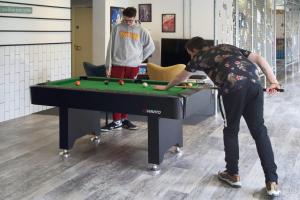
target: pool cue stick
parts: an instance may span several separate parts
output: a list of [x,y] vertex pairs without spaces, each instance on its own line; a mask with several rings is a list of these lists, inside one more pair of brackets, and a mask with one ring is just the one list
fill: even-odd
[[[277,90],[277,92],[284,92],[284,89],[280,88],[273,88]],[[263,92],[264,90],[266,93],[267,89],[268,88],[263,88]]]

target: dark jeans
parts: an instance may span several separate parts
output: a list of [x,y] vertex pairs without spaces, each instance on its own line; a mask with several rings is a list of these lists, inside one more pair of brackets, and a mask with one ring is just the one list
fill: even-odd
[[[230,174],[238,174],[239,147],[238,140],[238,135],[241,116],[243,116],[246,122],[252,136],[255,141],[257,150],[265,176],[265,181],[273,181],[277,182],[278,176],[276,172],[277,167],[274,161],[274,156],[270,140],[268,135],[266,126],[264,124],[263,111],[264,97],[262,87],[249,81],[245,81],[243,84],[241,89],[219,97],[219,101],[225,125],[223,131],[226,168]],[[222,106],[222,101],[224,106]]]

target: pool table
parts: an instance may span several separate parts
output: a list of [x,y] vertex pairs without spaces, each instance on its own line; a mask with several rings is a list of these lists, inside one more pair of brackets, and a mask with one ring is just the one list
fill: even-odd
[[[199,85],[188,88],[173,87],[166,91],[153,90],[153,85],[160,84],[167,84],[167,82],[154,81],[148,80],[130,80],[124,79],[124,85],[119,84],[119,79],[81,76],[83,77],[79,77],[41,83],[30,87],[31,97],[32,104],[54,106],[59,107],[59,145],[62,150],[64,155],[67,156],[76,139],[89,133],[93,133],[98,141],[101,135],[100,126],[101,111],[110,112],[119,112],[147,116],[148,120],[148,162],[152,170],[159,170],[159,165],[163,160],[164,154],[170,147],[175,146],[178,152],[183,145],[183,131],[182,120],[191,115],[208,106],[214,107],[211,89],[202,89]],[[148,88],[143,85],[144,81],[148,84]]]

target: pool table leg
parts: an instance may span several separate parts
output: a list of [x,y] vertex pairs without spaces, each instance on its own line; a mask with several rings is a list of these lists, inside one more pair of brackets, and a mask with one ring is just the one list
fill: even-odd
[[159,170],[159,166],[163,159],[165,153],[171,146],[176,146],[176,150],[180,150],[183,145],[183,136],[182,119],[173,119],[161,118],[150,116],[148,116],[148,162],[151,170]]
[[59,145],[62,150],[61,155],[67,158],[69,151],[73,146],[76,140],[84,135],[94,133],[97,138],[95,139],[99,139],[100,135],[100,112],[98,111],[79,109],[60,107],[59,110]]

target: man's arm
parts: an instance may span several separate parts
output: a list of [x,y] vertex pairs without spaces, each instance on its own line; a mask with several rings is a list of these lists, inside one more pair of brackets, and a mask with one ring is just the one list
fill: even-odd
[[154,87],[155,89],[160,90],[167,90],[172,87],[177,85],[182,82],[188,79],[193,73],[189,72],[185,70],[184,70],[178,74],[175,78],[168,83],[168,85],[164,86],[166,85],[158,85]]
[[270,84],[274,83],[275,84],[279,84],[270,66],[267,61],[263,57],[256,53],[251,53],[248,58],[250,61],[258,65],[264,74],[265,74],[267,79],[270,83]]
[[111,72],[112,60],[112,51],[114,47],[113,46],[113,38],[115,34],[114,35],[115,29],[116,28],[113,28],[111,33],[109,42],[107,47],[106,60],[105,67],[106,65],[106,71],[107,77],[110,77]]
[[280,87],[280,85],[270,66],[267,61],[263,57],[256,53],[250,53],[250,54],[248,57],[249,60],[254,63],[257,64],[265,75],[270,84],[270,86],[268,90],[266,90],[270,93],[274,93],[276,90],[273,91],[272,89],[277,88],[279,89]]
[[155,51],[155,46],[153,40],[150,35],[150,33],[146,30],[144,28],[144,35],[143,40],[144,44],[143,47],[143,60],[146,60],[152,53],[153,55],[154,49]]

